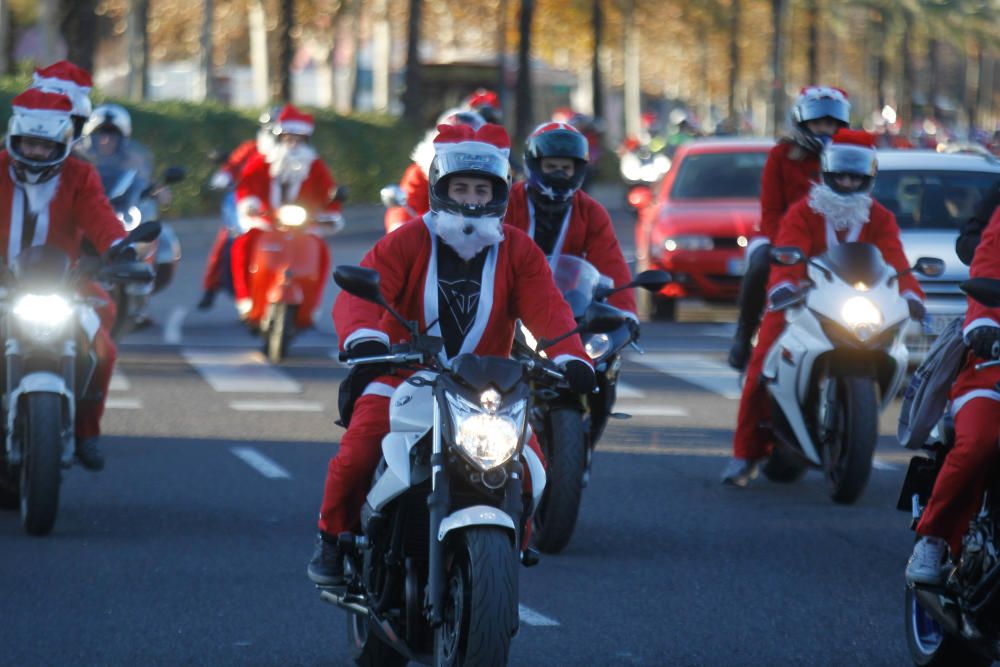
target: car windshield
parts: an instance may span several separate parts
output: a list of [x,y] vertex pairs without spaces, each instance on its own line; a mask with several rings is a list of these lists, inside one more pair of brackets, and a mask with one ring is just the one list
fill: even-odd
[[762,151],[739,152],[691,154],[684,156],[680,163],[679,170],[671,190],[670,199],[675,200],[723,199],[759,199],[763,168],[767,158],[767,153]]
[[1000,181],[1000,174],[989,172],[896,170],[878,172],[873,192],[875,199],[894,214],[901,229],[957,229],[959,224],[973,216],[979,204],[990,187]]

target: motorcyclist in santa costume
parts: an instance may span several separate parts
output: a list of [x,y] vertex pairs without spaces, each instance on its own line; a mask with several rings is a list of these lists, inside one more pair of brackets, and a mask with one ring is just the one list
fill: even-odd
[[[1000,416],[1000,393],[996,390],[1000,376],[1000,366],[976,371],[975,364],[1000,357],[1000,308],[989,308],[970,298],[964,322],[964,338],[970,349],[964,365],[951,389],[951,412],[954,417],[955,445],[946,457],[916,531],[919,537],[906,569],[907,582],[938,586],[945,581],[948,553],[957,558],[971,519],[980,507],[987,481],[998,472],[1000,461],[997,426]],[[1000,208],[991,217],[972,260],[970,276],[1000,279]]]
[[239,182],[243,172],[248,164],[261,155],[266,157],[275,144],[274,125],[281,110],[277,108],[263,112],[259,118],[260,127],[255,138],[247,140],[237,146],[227,157],[225,161],[213,174],[210,181],[210,187],[215,190],[227,190],[222,206],[224,226],[218,232],[208,256],[203,281],[203,295],[197,306],[198,310],[207,310],[211,308],[220,287],[224,270],[228,270],[229,266],[223,266],[223,251],[234,235],[239,233],[240,229],[235,206],[235,185]]
[[[898,284],[901,295],[907,299],[911,317],[921,320],[924,316],[923,294],[917,280],[909,271],[909,264],[903,250],[895,217],[870,196],[878,169],[873,136],[866,132],[841,129],[821,156],[821,182],[813,184],[807,196],[792,206],[779,223],[775,241],[776,247],[793,246],[799,248],[807,258],[817,256],[839,243],[858,242],[870,243],[878,247],[885,261],[900,274]],[[760,424],[766,421],[771,410],[766,390],[760,381],[762,367],[768,351],[785,327],[784,311],[769,310],[765,315],[747,369],[733,441],[733,457],[723,473],[723,483],[743,487],[756,475],[759,462],[770,454],[772,433]],[[800,289],[799,282],[805,278],[805,264],[779,266],[772,269],[768,293],[769,303],[785,302]]]
[[[273,227],[272,219],[281,205],[292,204],[302,206],[318,219],[333,222],[337,230],[343,225],[340,202],[334,199],[336,184],[328,168],[308,142],[315,128],[313,116],[288,104],[279,113],[275,130],[277,145],[266,155],[258,155],[248,163],[235,190],[238,218],[244,233],[234,240],[231,249],[231,264],[237,311],[241,319],[251,326],[258,324],[261,313],[250,313],[253,306],[250,293],[250,262],[261,233]],[[319,302],[323,283],[318,281],[319,287],[306,289],[301,307],[296,310],[296,329],[306,329],[313,325],[313,313]],[[319,275],[328,275],[330,255],[324,242]]]
[[820,156],[824,146],[838,129],[848,127],[851,107],[846,93],[838,88],[822,86],[811,86],[802,89],[792,109],[793,132],[770,150],[763,171],[760,197],[761,209],[760,225],[750,240],[745,254],[746,264],[739,300],[740,308],[735,335],[728,359],[730,366],[743,371],[750,356],[752,338],[760,323],[766,300],[766,290],[770,269],[770,249],[779,231],[779,223],[791,206],[809,194],[811,186],[820,181]]
[[[615,285],[626,285],[632,280],[631,272],[624,257],[608,212],[601,204],[580,189],[587,173],[589,145],[586,137],[573,126],[562,122],[549,122],[538,126],[526,140],[524,156],[527,180],[513,185],[505,220],[506,224],[516,227],[531,236],[547,256],[570,255],[586,259],[602,274],[611,278]],[[623,290],[611,296],[608,303],[627,312],[634,327],[638,326],[635,297],[632,290]]]
[[45,68],[38,68],[34,71],[30,88],[36,88],[48,92],[60,93],[68,97],[72,104],[71,118],[74,129],[74,143],[82,139],[83,127],[91,115],[93,107],[89,95],[93,86],[91,74],[87,71],[66,60],[61,60]]
[[[431,212],[379,240],[360,263],[380,272],[383,297],[404,317],[444,339],[444,352],[449,359],[463,353],[509,356],[518,318],[538,337],[553,338],[574,329],[575,321],[554,283],[544,255],[527,235],[502,223],[510,190],[509,139],[502,127],[490,124],[474,132],[469,126],[440,126],[429,181]],[[360,511],[380,456],[382,439],[389,430],[389,397],[404,378],[397,374],[384,374],[356,385],[360,391],[337,454],[330,461],[318,524],[320,535],[307,571],[314,583],[334,586],[343,580],[342,559],[336,541],[339,533],[358,530]],[[408,332],[378,306],[341,291],[332,310],[341,348],[356,358],[387,353],[391,344],[407,339]],[[573,392],[587,392],[594,386],[595,375],[578,335],[571,336],[547,349],[550,360],[562,366]],[[543,458],[533,437],[523,456]],[[529,493],[530,475],[525,474],[525,493]]]
[[[70,156],[74,134],[71,99],[62,94],[30,89],[13,98],[5,150],[0,153],[0,251],[8,263],[27,247],[51,244],[75,260],[80,256],[82,243],[86,239],[102,254],[125,237],[126,233],[106,197],[99,178],[92,166]],[[116,349],[104,318],[93,342],[97,366],[86,396],[78,397],[76,417],[76,456],[85,467],[94,470],[102,469],[105,461],[99,449],[100,423],[116,357]],[[130,252],[134,258],[134,249],[123,249],[122,253]]]

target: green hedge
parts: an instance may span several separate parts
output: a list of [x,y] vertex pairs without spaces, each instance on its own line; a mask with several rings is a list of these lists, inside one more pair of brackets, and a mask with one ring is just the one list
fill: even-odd
[[[174,216],[209,214],[218,210],[220,195],[208,189],[208,181],[216,166],[208,156],[214,150],[225,153],[256,133],[258,111],[238,110],[211,103],[201,104],[171,101],[141,103],[121,102],[131,113],[134,127],[133,137],[151,149],[156,157],[159,174],[167,166],[175,165],[187,168],[187,179],[173,187],[174,201],[167,215]],[[410,151],[422,135],[422,129],[409,127],[397,118],[373,114],[339,115],[329,110],[309,110],[317,116],[313,144],[330,167],[338,184],[349,186],[351,203],[377,202],[380,188],[388,183],[397,183],[408,163]],[[24,88],[26,79],[7,79],[0,83],[0,118],[8,118],[10,99]],[[96,94],[95,104],[105,100]]]

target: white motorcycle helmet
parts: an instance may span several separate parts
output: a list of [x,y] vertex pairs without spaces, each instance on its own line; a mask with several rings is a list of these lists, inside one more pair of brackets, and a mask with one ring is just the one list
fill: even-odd
[[117,104],[102,104],[94,109],[83,129],[83,135],[88,136],[97,130],[114,128],[126,139],[132,135],[132,123],[130,114],[125,108]]
[[[65,95],[30,89],[12,99],[13,112],[9,120],[6,139],[6,148],[12,159],[14,176],[20,183],[35,184],[47,181],[56,175],[70,152],[73,143],[74,131],[71,117],[72,101]],[[46,146],[50,147],[46,155],[40,154]]]

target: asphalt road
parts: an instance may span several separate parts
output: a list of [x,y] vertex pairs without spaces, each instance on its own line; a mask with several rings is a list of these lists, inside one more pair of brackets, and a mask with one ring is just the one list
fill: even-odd
[[[125,339],[104,425],[108,468],[98,475],[74,468],[65,474],[56,531],[45,539],[24,536],[14,513],[0,515],[0,589],[3,593],[0,665],[347,665],[343,612],[320,601],[305,575],[325,471],[343,430],[334,425],[338,382],[345,373],[331,357],[336,345],[328,315],[333,289],[326,296],[317,330],[297,339],[287,364],[271,368],[259,355],[259,343],[238,326],[230,299],[222,297],[208,314],[194,311],[205,253],[216,228],[212,220],[176,221],[184,252],[177,281],[152,304],[155,326]],[[611,423],[600,447],[574,539],[565,552],[521,573],[522,631],[513,644],[511,665],[908,665],[902,621],[903,569],[911,543],[907,516],[893,509],[907,458],[891,441],[895,412],[887,413],[871,486],[856,506],[834,506],[818,474],[786,487],[759,480],[745,491],[719,485],[735,419],[738,387],[723,361],[733,310],[693,306],[682,309],[682,323],[648,325],[642,334],[647,355],[628,357],[618,409],[635,417]],[[348,229],[331,242],[335,263],[355,263],[381,231],[377,208],[349,208]],[[620,237],[630,253],[630,218],[618,211]]]

